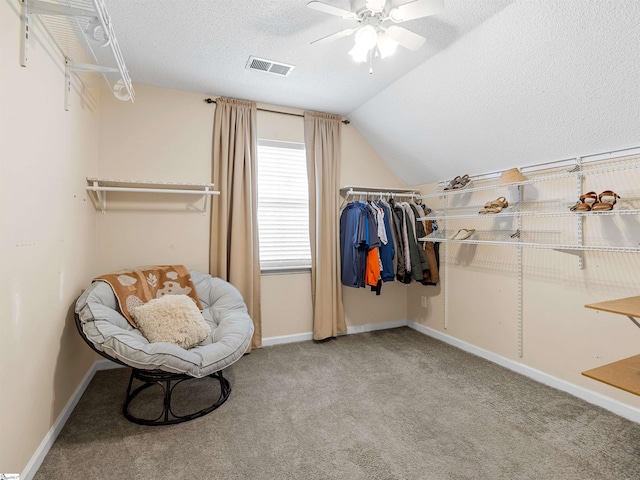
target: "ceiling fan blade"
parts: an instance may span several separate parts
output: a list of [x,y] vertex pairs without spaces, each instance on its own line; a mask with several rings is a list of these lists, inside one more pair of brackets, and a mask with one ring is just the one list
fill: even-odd
[[344,37],[348,36],[354,33],[358,29],[354,28],[346,29],[329,35],[313,41],[312,40],[311,44],[322,43],[328,43],[338,39]]
[[394,8],[390,11],[389,16],[393,22],[402,22],[432,15],[439,13],[444,9],[444,0],[417,0]]
[[424,37],[399,26],[393,25],[386,29],[386,34],[402,46],[412,51],[415,51],[422,47],[426,41]]
[[325,13],[337,16],[344,18],[357,18],[353,12],[321,2],[317,1],[311,1],[307,3],[307,7]]

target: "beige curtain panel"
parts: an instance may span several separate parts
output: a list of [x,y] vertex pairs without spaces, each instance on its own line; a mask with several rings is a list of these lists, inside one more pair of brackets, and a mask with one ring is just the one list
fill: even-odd
[[340,277],[338,196],[341,154],[341,117],[333,115],[305,112],[304,117],[305,142],[309,183],[309,215],[312,268],[313,334],[315,341],[337,336],[340,333],[346,332]]
[[251,347],[259,348],[262,344],[260,295],[260,267],[258,241],[257,216],[256,154],[257,148],[256,123],[256,103],[233,99],[219,98],[216,103],[213,138],[213,181],[221,195],[212,198],[211,225],[210,273],[229,282],[237,288],[244,298],[255,327]]

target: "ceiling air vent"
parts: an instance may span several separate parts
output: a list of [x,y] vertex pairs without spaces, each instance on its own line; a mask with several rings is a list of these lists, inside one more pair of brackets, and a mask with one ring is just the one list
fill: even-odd
[[246,66],[247,69],[265,72],[265,73],[269,73],[282,76],[288,76],[295,67],[291,65],[280,63],[269,60],[256,57],[250,56]]

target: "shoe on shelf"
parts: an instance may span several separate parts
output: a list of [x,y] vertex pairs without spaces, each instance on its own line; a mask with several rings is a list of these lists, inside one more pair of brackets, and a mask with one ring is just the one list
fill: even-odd
[[478,212],[480,214],[495,214],[501,212],[504,208],[508,207],[508,203],[505,197],[503,196],[497,199],[492,201],[485,204],[483,209]]
[[472,235],[475,233],[475,229],[461,229],[457,231],[455,235],[451,237],[451,240],[463,240],[467,239]]
[[464,188],[468,186],[470,182],[469,174],[466,174],[462,176],[457,176],[449,182],[449,184],[443,189],[447,191],[452,190],[459,190]]
[[608,211],[612,210],[618,198],[622,198],[620,196],[611,190],[606,190],[601,193],[598,197],[598,202],[594,203],[591,209],[593,211]]
[[578,202],[569,209],[572,211],[584,212],[592,210],[593,206],[598,202],[598,196],[594,191],[587,193],[580,196]]

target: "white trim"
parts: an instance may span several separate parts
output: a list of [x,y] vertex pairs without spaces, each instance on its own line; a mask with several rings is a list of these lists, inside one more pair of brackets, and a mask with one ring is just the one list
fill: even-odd
[[640,423],[640,409],[625,404],[612,398],[566,381],[539,370],[494,353],[431,328],[408,320],[407,325],[416,331],[444,342],[462,350],[490,361],[548,386],[567,393],[612,412],[633,422]]
[[300,342],[304,341],[313,340],[313,332],[308,332],[306,333],[302,333],[289,335],[270,337],[262,339],[262,345],[263,347],[283,344]]
[[58,436],[75,407],[97,371],[97,362],[94,362],[59,415],[55,422],[47,433],[28,463],[20,476],[20,480],[31,480],[35,475]]
[[[356,334],[373,331],[402,327],[407,326],[407,320],[397,320],[386,322],[369,324],[357,326],[348,326],[347,331],[344,335]],[[263,338],[262,343],[262,347],[290,343],[292,343],[313,340],[313,333],[311,332],[280,336]]]
[[369,324],[357,326],[347,326],[347,335],[356,334],[374,331],[379,330],[389,329],[407,326],[408,323],[407,320],[397,320],[393,321],[378,323]]
[[124,368],[125,366],[116,362],[110,360],[105,358],[101,358],[103,359],[97,359],[95,363],[96,371],[108,370],[113,369],[120,368]]

